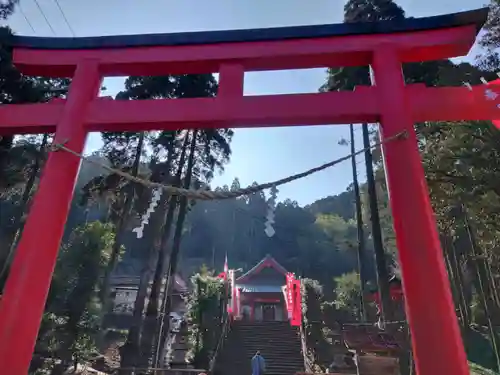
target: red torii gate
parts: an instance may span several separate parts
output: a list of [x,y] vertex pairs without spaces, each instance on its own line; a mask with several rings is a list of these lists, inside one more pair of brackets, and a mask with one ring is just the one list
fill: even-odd
[[[249,127],[380,122],[384,140],[406,130],[408,137],[387,143],[383,146],[396,234],[417,372],[424,375],[465,375],[469,373],[449,286],[413,126],[414,122],[444,120],[485,120],[498,118],[496,102],[485,100],[483,88],[426,88],[421,85],[404,86],[400,63],[462,56],[467,54],[487,16],[488,9],[406,21],[277,28],[269,29],[88,38],[48,38],[14,37],[9,42],[14,49],[14,63],[25,74],[55,77],[73,77],[67,99],[50,103],[0,106],[0,135],[55,132],[55,143],[61,143],[78,153],[82,153],[87,133],[91,131],[127,131],[170,130],[188,128]],[[79,158],[60,150],[50,154],[15,257],[0,308],[0,371],[13,375],[26,375],[30,362],[80,163]],[[334,66],[371,65],[376,83],[371,87],[359,87],[353,92],[340,92],[249,97],[243,96],[244,71],[256,71]],[[213,98],[131,101],[115,101],[96,98],[104,76],[180,74],[220,72],[218,97]]]

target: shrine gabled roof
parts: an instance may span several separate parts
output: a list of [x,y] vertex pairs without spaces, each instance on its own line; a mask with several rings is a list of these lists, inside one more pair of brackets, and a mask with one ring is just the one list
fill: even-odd
[[69,38],[43,37],[13,36],[3,43],[16,47],[35,49],[65,49],[69,50],[86,49],[99,49],[164,46],[198,45],[207,44],[272,41],[278,41],[295,39],[335,37],[353,35],[384,34],[399,33],[474,25],[477,33],[486,21],[488,14],[488,7],[464,12],[421,18],[408,18],[403,20],[317,25],[238,30],[211,31],[205,32],[189,32],[162,34],[127,35]]
[[262,260],[251,269],[236,279],[236,283],[241,283],[256,275],[262,271],[263,269],[268,267],[272,268],[278,272],[285,276],[288,271],[282,266],[270,255],[266,255]]

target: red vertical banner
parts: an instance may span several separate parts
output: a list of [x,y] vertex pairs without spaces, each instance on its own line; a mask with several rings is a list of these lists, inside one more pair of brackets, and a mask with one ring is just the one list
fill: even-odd
[[302,317],[302,305],[301,288],[301,284],[300,280],[294,280],[293,283],[293,310],[291,324],[293,326],[299,326],[301,325]]
[[293,290],[294,274],[290,272],[286,274],[286,303],[288,315],[288,319],[291,320],[293,315]]

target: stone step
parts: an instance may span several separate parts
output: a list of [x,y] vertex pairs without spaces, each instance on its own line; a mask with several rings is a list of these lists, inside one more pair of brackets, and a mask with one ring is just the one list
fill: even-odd
[[[286,366],[284,367],[292,366],[296,366],[298,365],[303,366],[304,362],[303,363],[303,358],[290,359],[285,361],[281,360],[274,360],[270,357],[267,361],[268,366],[274,367],[278,366]],[[251,358],[247,358],[225,357],[220,359],[216,362],[222,365],[227,365],[234,364],[239,366],[241,365],[245,366],[251,364]]]
[[[241,368],[225,368],[221,369],[217,369],[215,372],[216,375],[240,375],[251,374],[251,370],[244,371],[243,372]],[[269,370],[264,374],[269,375],[294,375],[298,372],[303,372],[303,369],[271,369],[273,370]]]
[[285,348],[287,348],[293,350],[300,350],[302,346],[298,345],[282,343],[276,343],[270,344],[260,341],[258,341],[252,342],[249,341],[247,342],[236,344],[239,346],[237,347],[248,348],[258,348],[260,347],[261,349],[265,348],[273,350],[275,349],[278,350]]
[[278,327],[299,328],[297,327],[292,327],[289,321],[259,321],[249,322],[237,321],[233,323],[234,328],[235,327],[242,327],[253,326],[260,327],[269,326]]
[[245,347],[239,348],[241,347],[228,349],[224,351],[233,355],[242,355],[249,356],[253,357],[258,350],[265,358],[269,357],[278,358],[286,356],[302,356],[300,349],[294,350],[286,349],[286,348],[279,350],[274,350],[274,348],[264,347],[257,347],[251,348]]
[[250,332],[246,333],[242,332],[233,332],[228,335],[228,337],[235,337],[248,339],[253,338],[266,338],[287,339],[298,339],[299,335],[295,333],[289,334],[277,334],[270,332],[264,332],[260,333],[254,332]]
[[263,329],[283,329],[294,330],[298,330],[298,327],[293,327],[288,324],[289,323],[282,324],[284,323],[259,323],[251,323],[249,324],[234,324],[233,323],[232,328],[242,328]]
[[299,338],[299,335],[295,333],[281,333],[279,334],[271,332],[232,332],[227,336],[229,337],[248,338],[256,337],[254,338],[272,338],[274,337],[282,339],[288,339],[292,338],[297,339]]
[[268,346],[282,346],[287,345],[292,347],[296,345],[300,346],[301,344],[300,340],[296,337],[288,338],[281,338],[269,337],[265,338],[259,337],[228,337],[226,342],[241,344],[246,343],[260,343],[264,345],[268,343]]
[[[268,359],[274,361],[285,361],[292,360],[296,358],[300,359],[304,358],[301,352],[274,352],[270,350],[264,351],[262,350],[261,352],[265,359]],[[229,350],[223,353],[218,357],[223,358],[233,358],[233,359],[241,357],[242,358],[250,359],[254,356],[256,351],[251,351],[236,349],[232,350]]]
[[[274,352],[270,350],[265,351],[265,353],[263,349],[261,352],[265,359],[276,361],[281,361],[279,360],[286,361],[291,360],[295,358],[303,358],[302,352]],[[239,357],[246,358],[252,358],[255,354],[256,351],[249,351],[237,349],[233,350],[229,350],[224,353],[220,355],[220,358],[235,358]]]
[[[215,371],[216,373],[226,375],[242,375],[251,373],[251,368],[249,367],[242,368],[241,366],[237,367],[226,367],[216,368]],[[266,369],[266,375],[271,373],[282,374],[295,374],[298,372],[303,372],[303,366],[299,367],[279,368]]]
[[274,343],[281,342],[281,343],[292,342],[300,342],[299,337],[295,336],[286,336],[264,335],[230,335],[227,339],[228,341],[241,342],[253,342],[258,341],[265,342],[270,341]]
[[293,339],[297,340],[299,339],[299,335],[294,333],[295,334],[275,334],[271,332],[255,333],[256,332],[250,333],[249,333],[232,332],[232,333],[228,335],[228,339],[233,337],[239,339],[272,339],[274,338],[278,340],[293,340]]
[[262,334],[254,334],[250,335],[240,334],[231,334],[227,336],[226,340],[231,341],[229,340],[238,341],[245,341],[266,340],[262,342],[269,340],[275,342],[279,341],[284,342],[300,342],[300,339],[298,335],[284,335]]
[[231,330],[246,331],[265,331],[286,332],[298,332],[299,330],[289,327],[275,327],[271,326],[267,327],[249,326],[245,326],[247,327],[232,327]]
[[251,373],[251,360],[257,350],[261,352],[266,360],[266,375],[295,375],[295,373],[304,371],[303,354],[302,356],[300,337],[297,329],[290,326],[288,322],[270,322],[248,323],[235,322],[231,328],[219,357],[217,358],[214,375],[245,375]]
[[[303,357],[285,358],[286,359],[274,357],[266,357],[266,362],[274,364],[279,364],[283,363],[287,364],[289,363],[298,364],[303,363]],[[218,358],[217,362],[222,363],[250,363],[252,358],[253,357],[239,356],[227,356]]]
[[[304,365],[303,361],[296,361],[283,363],[276,363],[271,361],[265,365],[268,368],[288,368],[292,367],[297,368],[302,368]],[[222,361],[218,363],[217,367],[241,367],[239,368],[249,367],[251,362],[250,360],[246,360],[242,361],[240,360],[237,360],[233,361]]]
[[[290,363],[296,364],[300,364],[304,361],[302,356],[266,356],[266,363],[273,364],[292,364]],[[228,355],[226,356],[222,356],[216,360],[219,363],[250,363],[253,356],[239,355]]]
[[229,356],[242,356],[246,358],[250,357],[250,358],[254,356],[258,349],[265,358],[279,359],[280,358],[295,358],[293,357],[301,358],[303,357],[302,352],[298,350],[294,351],[287,350],[275,351],[269,348],[253,348],[249,350],[245,348],[233,348],[235,349],[230,349],[225,352]]

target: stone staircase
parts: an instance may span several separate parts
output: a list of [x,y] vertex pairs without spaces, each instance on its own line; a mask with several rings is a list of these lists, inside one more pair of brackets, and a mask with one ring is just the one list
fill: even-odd
[[234,322],[224,344],[223,348],[216,361],[214,375],[251,375],[251,359],[259,349],[266,362],[266,375],[293,375],[297,372],[304,372],[304,360],[301,351],[301,343],[298,329],[290,326],[289,322]]

